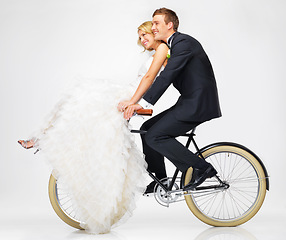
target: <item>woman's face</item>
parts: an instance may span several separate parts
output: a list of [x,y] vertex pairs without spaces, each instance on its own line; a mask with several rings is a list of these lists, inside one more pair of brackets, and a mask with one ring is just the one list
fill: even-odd
[[153,49],[153,48],[155,41],[153,34],[147,33],[141,30],[138,31],[139,38],[141,42],[141,43],[147,50],[149,49]]

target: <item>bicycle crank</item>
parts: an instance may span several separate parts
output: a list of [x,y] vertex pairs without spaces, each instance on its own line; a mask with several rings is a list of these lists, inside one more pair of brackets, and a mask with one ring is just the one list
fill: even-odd
[[[177,202],[179,197],[180,197],[177,193],[178,190],[179,192],[179,187],[177,183],[175,182],[172,187],[172,190],[166,192],[165,189],[158,184],[155,185],[154,190],[154,196],[157,202],[161,205],[167,207],[169,207],[169,204],[172,203]],[[166,186],[165,187],[169,188],[172,178],[167,178],[163,180],[162,179],[162,183]]]

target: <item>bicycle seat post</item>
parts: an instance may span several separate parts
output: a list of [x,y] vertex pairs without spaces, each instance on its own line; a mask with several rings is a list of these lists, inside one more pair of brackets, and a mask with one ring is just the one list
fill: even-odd
[[195,135],[196,127],[194,127],[191,132],[190,134],[192,134],[194,136]]

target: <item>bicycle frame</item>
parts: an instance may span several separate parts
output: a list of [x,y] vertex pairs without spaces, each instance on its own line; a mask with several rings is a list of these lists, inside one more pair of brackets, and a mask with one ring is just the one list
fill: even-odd
[[[204,156],[202,155],[202,151],[213,146],[223,143],[219,143],[211,144],[205,147],[200,150],[194,138],[196,128],[195,128],[189,133],[187,133],[179,136],[188,137],[185,147],[188,148],[192,142],[197,152],[195,153],[200,157],[205,160]],[[149,170],[147,168],[147,171],[150,177],[163,188],[166,192],[170,192],[173,187],[179,172],[180,171],[177,167],[172,177],[171,183],[170,184],[168,188]],[[259,157],[250,150],[247,148],[241,145],[233,143],[224,142],[223,144],[228,145],[236,146],[241,148],[247,151],[253,155],[254,155],[261,165],[264,171],[266,178],[266,187],[268,191],[269,189],[269,176],[265,167],[263,163]],[[229,186],[228,184],[223,182],[218,176],[215,176],[219,183],[219,185],[210,186],[206,187],[200,187],[196,188],[196,191],[201,190],[211,189],[218,188],[228,188]],[[132,133],[136,133],[145,134],[147,133],[147,131],[139,130],[131,130]],[[182,181],[180,187],[181,187],[180,191],[181,191],[183,187]]]

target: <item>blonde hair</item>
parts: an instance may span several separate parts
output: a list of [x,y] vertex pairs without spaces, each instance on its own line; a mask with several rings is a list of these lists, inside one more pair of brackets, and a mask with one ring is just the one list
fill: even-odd
[[[138,27],[138,33],[139,31],[140,30],[146,33],[152,34],[153,37],[154,35],[152,29],[152,21],[147,21],[145,22]],[[142,45],[140,38],[140,36],[137,42],[138,45],[143,47],[145,50],[151,51],[154,49],[146,49],[144,45]]]

